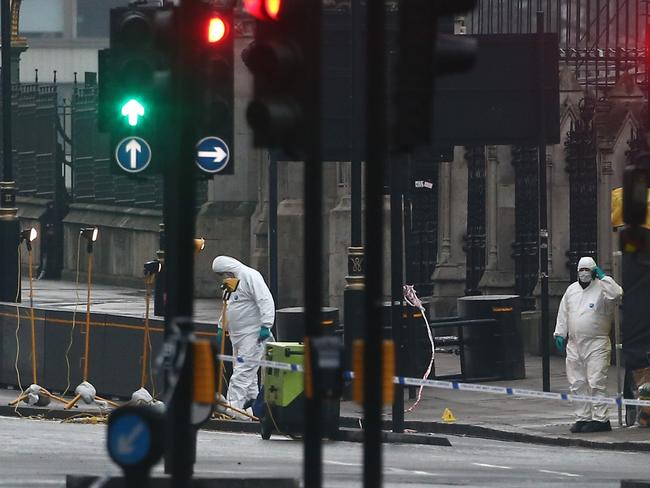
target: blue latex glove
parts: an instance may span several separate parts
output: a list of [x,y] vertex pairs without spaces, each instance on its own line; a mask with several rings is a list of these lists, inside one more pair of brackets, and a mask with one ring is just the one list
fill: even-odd
[[217,345],[220,345],[221,342],[223,337],[223,329],[220,327],[218,327],[216,337]]
[[602,269],[598,267],[595,267],[593,270],[594,273],[596,278],[601,279],[601,280],[606,276]]
[[565,350],[566,346],[566,340],[564,337],[560,336],[555,336],[554,338],[556,349],[557,347],[558,351],[562,352]]
[[258,342],[262,342],[269,338],[271,334],[269,328],[264,326],[262,326],[260,330],[259,335]]

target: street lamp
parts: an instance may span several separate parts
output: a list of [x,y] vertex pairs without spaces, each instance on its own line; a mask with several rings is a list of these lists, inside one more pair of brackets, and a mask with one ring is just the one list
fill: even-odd
[[[98,235],[98,227],[88,227],[80,229],[80,235],[87,240],[87,251],[89,255],[93,253],[93,244],[97,241]],[[89,258],[90,260],[90,255]]]
[[38,237],[38,233],[35,228],[26,229],[20,232],[20,243],[26,242],[27,251],[31,253],[32,249],[31,243]]
[[194,241],[194,247],[195,255],[200,253],[200,252],[204,250],[205,246],[205,239],[203,238],[195,238]]

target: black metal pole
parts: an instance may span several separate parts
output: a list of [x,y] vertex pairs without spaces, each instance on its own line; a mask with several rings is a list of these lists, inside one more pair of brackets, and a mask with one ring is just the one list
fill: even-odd
[[[193,108],[198,106],[194,85],[192,59],[191,30],[198,6],[196,1],[184,0],[179,7],[180,27],[179,39],[182,39],[173,74],[175,108],[174,117],[170,117],[169,123],[175,123],[178,131],[178,139],[169,143],[179,145],[173,150],[168,152],[165,168],[165,214],[167,285],[166,323],[177,325],[181,334],[180,345],[188,346],[193,332],[193,278],[194,260],[193,241],[195,230],[195,180],[194,171],[188,169],[195,157],[195,144]],[[177,487],[189,486],[193,470],[194,432],[190,422],[192,381],[191,368],[186,363],[182,368],[170,409],[170,454],[172,486]]]
[[1,76],[2,98],[3,171],[3,177],[0,185],[0,301],[13,302],[20,301],[20,280],[18,274],[18,250],[20,226],[17,216],[15,201],[16,188],[13,179],[12,150],[11,98],[11,23],[10,0],[2,0],[0,11],[1,19],[1,55],[2,67]]
[[352,72],[352,96],[351,153],[351,177],[350,181],[351,201],[351,247],[362,247],[362,207],[361,203],[362,193],[362,171],[363,149],[362,131],[363,125],[363,85],[364,51],[362,41],[362,9],[361,0],[351,0],[351,7],[352,49],[353,53]]
[[[310,104],[308,115],[312,118],[307,122],[310,128],[306,148],[304,180],[305,224],[304,259],[305,323],[306,347],[310,347],[310,340],[322,336],[321,323],[322,289],[322,181],[323,177],[322,158],[322,146],[321,57],[322,2],[318,0],[310,0],[305,12],[305,22],[313,28],[309,46],[305,46],[305,50],[312,58],[313,73],[309,73],[310,79],[310,92],[307,97]],[[305,408],[304,447],[304,488],[320,488],[322,484],[322,396],[319,388],[313,384],[310,393],[306,395]],[[311,371],[315,372],[314,354],[308,354],[311,361]]]
[[[161,262],[161,267],[160,271],[156,277],[154,292],[154,315],[159,316],[164,316],[165,314],[166,275],[165,254],[165,227],[163,222],[159,226],[159,248],[156,253],[157,259]],[[169,333],[167,327],[165,330],[165,334]]]
[[546,124],[544,92],[545,87],[544,54],[544,13],[538,10],[537,15],[538,65],[539,69],[538,78],[538,97],[539,127],[538,131],[539,137],[538,143],[539,221],[539,247],[541,294],[541,319],[540,336],[542,356],[543,384],[543,391],[550,391],[549,314],[548,263],[548,236],[547,213],[546,147]]
[[271,153],[269,163],[268,177],[269,193],[269,222],[268,235],[269,257],[269,276],[270,290],[276,303],[278,303],[278,242],[277,238],[278,222],[277,210],[278,208],[278,177],[277,158]]
[[365,211],[366,255],[366,318],[364,330],[364,355],[363,359],[364,377],[363,393],[364,425],[364,455],[363,484],[364,488],[380,488],[382,484],[382,456],[381,433],[382,393],[382,343],[383,259],[383,193],[387,137],[385,97],[385,2],[372,1],[367,3],[367,92],[366,118],[367,122],[366,142],[365,189],[366,206]]
[[2,95],[3,153],[3,165],[4,169],[3,178],[5,182],[13,181],[12,148],[11,100],[11,90],[12,86],[11,75],[11,23],[10,0],[2,0],[2,4],[0,13],[1,17],[1,54],[2,68],[1,73]]
[[[352,81],[352,116],[350,120],[351,148],[351,173],[350,182],[351,204],[350,233],[351,237],[348,252],[348,270],[343,300],[344,316],[345,369],[352,368],[352,356],[353,344],[355,340],[361,339],[364,320],[364,278],[365,272],[362,230],[362,164],[364,148],[363,134],[364,120],[364,68],[365,64],[364,47],[362,37],[364,7],[361,0],[351,0],[351,19],[352,61],[351,65]],[[350,397],[351,391],[347,388],[344,393],[346,398]]]
[[[391,236],[390,240],[391,248],[390,254],[391,270],[391,315],[392,337],[395,344],[396,354],[397,374],[403,377],[404,353],[403,349],[404,345],[402,336],[403,326],[403,281],[403,223],[402,190],[400,171],[405,164],[396,155],[390,162],[391,179],[390,184],[390,200]],[[395,384],[395,395],[392,407],[392,432],[402,433],[404,429],[404,386]]]

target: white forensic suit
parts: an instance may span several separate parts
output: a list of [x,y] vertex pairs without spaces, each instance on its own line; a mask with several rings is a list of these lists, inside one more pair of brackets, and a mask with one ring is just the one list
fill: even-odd
[[[227,306],[227,325],[233,348],[233,354],[244,359],[243,363],[235,362],[227,394],[227,401],[234,407],[242,409],[248,400],[256,400],[259,391],[257,377],[258,366],[244,361],[248,358],[259,360],[264,359],[266,339],[260,341],[260,331],[263,326],[270,330],[273,325],[275,316],[275,307],[273,298],[261,274],[257,271],[228,256],[219,256],[214,259],[212,268],[215,273],[230,273],[240,280],[237,289],[231,296]],[[219,321],[219,327],[222,326],[223,315]],[[267,340],[274,338],[270,336]]]
[[[588,396],[606,396],[606,383],[610,363],[611,345],[609,337],[614,310],[622,296],[623,290],[611,277],[603,275],[601,279],[592,279],[582,286],[579,281],[572,283],[567,289],[560,303],[554,335],[567,338],[566,349],[566,373],[572,394]],[[592,404],[584,402],[574,402],[576,422],[608,422],[608,406],[603,403]],[[596,264],[592,258],[584,257],[579,260],[578,268],[596,269]]]

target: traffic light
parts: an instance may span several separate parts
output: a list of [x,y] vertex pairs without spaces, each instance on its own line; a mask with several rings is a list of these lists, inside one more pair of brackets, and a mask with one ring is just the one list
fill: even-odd
[[205,5],[197,9],[194,21],[194,30],[196,34],[193,64],[196,70],[194,75],[197,91],[196,123],[197,165],[205,174],[233,174],[234,168],[234,16],[232,7],[213,7]]
[[159,144],[166,139],[164,128],[170,115],[169,109],[171,96],[171,74],[170,51],[161,46],[164,30],[170,28],[172,16],[171,7],[161,8],[143,3],[126,7],[113,8],[110,12],[110,48],[99,52],[99,130],[111,133],[111,152],[114,156],[114,162],[126,173],[138,173],[152,168],[149,164],[164,150]]
[[253,130],[253,141],[255,146],[283,150],[287,156],[299,159],[304,157],[308,147],[310,134],[314,134],[320,96],[317,86],[320,56],[313,32],[321,26],[315,26],[313,9],[307,8],[310,3],[299,0],[245,0],[244,4],[247,11],[257,19],[255,40],[241,55],[254,77],[254,88],[253,99],[248,106],[246,114],[248,122]]
[[439,24],[442,20],[473,9],[476,5],[477,0],[401,0],[399,13],[400,19],[399,48],[395,87],[393,93],[395,112],[393,123],[393,147],[397,150],[412,150],[417,144],[431,144],[433,135],[432,110],[436,76],[466,71],[471,68],[474,62],[476,47],[476,39],[450,33],[440,32]]

